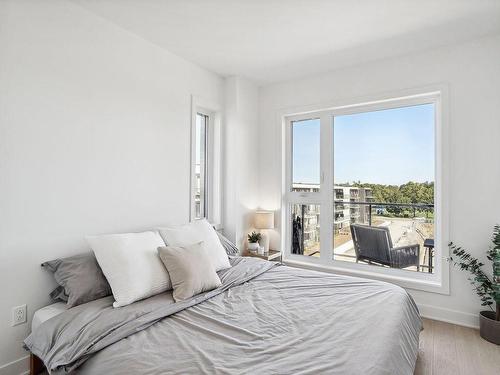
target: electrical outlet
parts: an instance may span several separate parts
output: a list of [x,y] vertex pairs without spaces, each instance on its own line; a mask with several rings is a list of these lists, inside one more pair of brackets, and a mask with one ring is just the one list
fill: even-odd
[[12,309],[12,326],[14,326],[22,324],[27,322],[27,305],[25,304],[20,306],[14,307]]

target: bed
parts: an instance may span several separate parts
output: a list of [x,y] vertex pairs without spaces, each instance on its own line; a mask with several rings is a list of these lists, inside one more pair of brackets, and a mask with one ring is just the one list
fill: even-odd
[[57,302],[52,304],[51,304],[40,309],[36,311],[33,316],[32,321],[31,327],[32,331],[36,330],[38,327],[46,321],[66,311],[67,310],[66,303],[62,302]]
[[207,373],[230,374],[290,374],[312,374],[325,373],[348,374],[413,374],[418,350],[419,333],[422,325],[418,310],[412,298],[401,288],[388,283],[288,267],[256,258],[236,257],[231,259],[231,268],[218,272],[222,283],[219,288],[196,296],[186,301],[174,303],[171,292],[162,293],[124,307],[112,308],[112,295],[61,312],[40,324],[25,341],[26,348],[42,360],[51,373],[74,372],[78,374],[148,374],[171,373],[194,374]]

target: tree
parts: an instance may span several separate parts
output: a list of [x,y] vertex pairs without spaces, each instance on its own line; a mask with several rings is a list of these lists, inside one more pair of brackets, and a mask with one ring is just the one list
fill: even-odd
[[[352,184],[355,186],[365,188],[369,188],[373,191],[374,202],[387,203],[414,204],[434,204],[434,182],[426,182],[420,183],[411,181],[405,184],[399,186],[395,185],[389,185],[365,183],[359,181]],[[385,210],[389,213],[396,216],[403,216],[409,212],[402,207],[396,205],[392,206],[385,206]],[[431,211],[433,208],[423,208],[424,211]]]

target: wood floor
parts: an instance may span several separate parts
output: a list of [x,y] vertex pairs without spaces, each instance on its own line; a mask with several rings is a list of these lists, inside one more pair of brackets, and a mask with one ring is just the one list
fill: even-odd
[[424,319],[424,329],[420,335],[420,349],[415,371],[415,375],[496,375],[500,374],[500,346],[492,344],[482,339],[477,330],[437,321]]

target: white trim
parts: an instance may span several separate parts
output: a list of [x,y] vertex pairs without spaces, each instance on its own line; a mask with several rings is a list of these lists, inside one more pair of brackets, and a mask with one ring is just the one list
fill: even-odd
[[[447,84],[441,83],[437,83],[408,89],[396,90],[363,96],[344,98],[332,100],[322,103],[287,107],[279,109],[276,113],[277,117],[281,122],[285,117],[298,116],[303,116],[308,113],[310,117],[315,117],[310,113],[317,112],[327,112],[333,110],[346,109],[354,107],[364,106],[394,102],[401,100],[406,100],[412,98],[416,99],[427,96],[430,93],[447,93],[449,89]],[[402,105],[394,105],[397,107]]]
[[[307,264],[349,274],[386,280],[408,288],[449,295],[449,265],[446,260],[449,255],[448,243],[449,239],[449,197],[445,192],[449,191],[449,169],[442,166],[449,166],[449,146],[448,87],[442,84],[418,88],[348,100],[340,100],[324,105],[312,105],[285,109],[277,112],[282,132],[282,177],[281,232],[284,239],[281,243],[281,251],[288,262],[303,266]],[[290,192],[291,182],[291,121],[315,118],[322,118],[322,136],[321,175],[333,181],[331,168],[325,168],[325,161],[334,156],[326,153],[330,150],[324,150],[324,143],[329,141],[330,137],[325,141],[323,127],[327,117],[370,111],[422,104],[431,103],[435,104],[435,213],[436,250],[434,273],[429,274],[393,269],[388,270],[381,267],[372,267],[361,264],[342,262],[330,259],[331,249],[329,237],[331,229],[325,231],[325,225],[321,225],[321,258],[308,258],[290,253],[291,247],[291,226],[289,218],[290,204],[296,203],[315,204],[325,204],[326,208],[321,210],[323,215],[331,216],[327,213],[334,203],[330,202],[329,193],[333,196],[333,192],[327,192],[322,179],[319,193],[304,193]],[[324,223],[328,219],[320,220]]]
[[29,372],[29,355],[25,356],[5,364],[0,366],[0,375],[1,375],[24,374]]
[[453,324],[467,327],[477,329],[479,328],[479,315],[445,308],[422,304],[417,304],[419,310],[422,317],[438,321],[441,321]]
[[284,264],[294,267],[310,269],[318,271],[372,279],[389,282],[407,289],[419,290],[429,292],[441,294],[450,294],[444,291],[441,284],[431,279],[424,273],[420,273],[396,269],[392,269],[388,273],[386,268],[372,266],[367,264],[343,262],[336,261],[334,265],[321,263],[319,258],[310,257],[306,257],[299,255],[289,254],[288,259],[284,259]]
[[320,165],[321,187],[320,192],[322,199],[323,209],[320,208],[320,239],[320,258],[322,264],[329,264],[332,252],[323,249],[334,249],[333,234],[333,226],[330,224],[334,222],[334,211],[327,208],[333,207],[334,203],[333,174],[333,148],[330,146],[333,139],[333,117],[327,113],[322,113],[320,119],[321,124],[320,147]]

